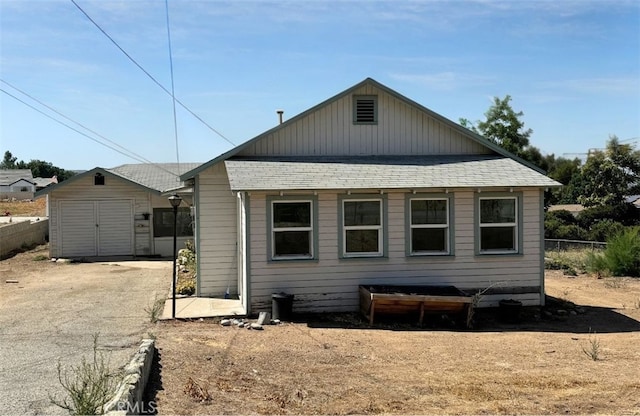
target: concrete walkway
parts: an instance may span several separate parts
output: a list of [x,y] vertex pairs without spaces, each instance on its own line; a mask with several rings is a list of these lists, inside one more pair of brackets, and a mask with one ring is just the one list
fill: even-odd
[[[183,319],[192,319],[218,317],[241,316],[245,316],[246,314],[240,300],[236,299],[204,298],[202,297],[184,297],[176,299],[176,318]],[[170,298],[165,301],[164,309],[161,320],[165,320],[172,319],[172,299]]]

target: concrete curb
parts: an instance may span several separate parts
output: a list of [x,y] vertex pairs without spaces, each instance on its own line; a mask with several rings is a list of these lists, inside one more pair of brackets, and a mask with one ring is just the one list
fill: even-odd
[[143,339],[139,348],[129,363],[124,369],[124,375],[123,379],[119,384],[114,398],[105,404],[104,409],[106,415],[115,416],[119,416],[142,413],[145,409],[145,405],[142,400],[146,385],[148,380],[155,351],[155,341],[152,339]]

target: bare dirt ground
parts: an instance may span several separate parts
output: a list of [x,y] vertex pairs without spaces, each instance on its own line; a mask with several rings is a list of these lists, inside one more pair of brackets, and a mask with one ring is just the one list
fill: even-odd
[[[640,414],[640,280],[627,278],[613,280],[584,275],[573,279],[551,270],[545,279],[550,304],[543,310],[527,309],[519,324],[502,324],[493,311],[479,312],[477,329],[440,328],[420,329],[409,323],[387,323],[371,329],[355,314],[307,317],[298,322],[266,327],[261,331],[220,326],[216,321],[164,322],[156,328],[159,356],[149,393],[160,414],[583,414]],[[592,352],[597,343],[599,347],[597,362],[588,357],[584,350]],[[557,308],[567,312],[558,314]]]
[[0,216],[5,216],[9,215],[14,216],[41,217],[46,215],[46,198],[40,198],[33,201],[0,201]]

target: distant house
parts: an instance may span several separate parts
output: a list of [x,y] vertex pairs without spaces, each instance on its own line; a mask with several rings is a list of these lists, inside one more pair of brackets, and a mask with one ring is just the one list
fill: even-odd
[[633,205],[639,209],[640,209],[640,195],[633,195],[625,198],[625,202],[633,204]]
[[[129,164],[110,169],[96,168],[83,172],[57,184],[53,184],[36,192],[36,198],[48,196],[50,252],[51,257],[137,256],[146,256],[150,255],[171,256],[173,239],[173,211],[164,193],[183,186],[178,175],[199,165],[194,163],[179,164]],[[191,193],[183,193],[184,201],[178,212],[178,226],[179,248],[183,247],[186,240],[194,239],[190,206],[192,202]]]
[[26,200],[33,199],[36,188],[35,182],[31,170],[27,169],[10,169],[6,170],[0,170],[0,199],[11,199]]
[[576,216],[582,212],[585,208],[583,205],[579,204],[556,204],[558,205],[553,205],[549,206],[548,211],[550,212],[564,210],[568,211],[574,216]]
[[36,190],[36,191],[44,188],[53,184],[57,184],[58,183],[57,176],[54,175],[54,176],[50,178],[36,177],[34,179]]
[[400,285],[454,285],[471,293],[491,287],[482,300],[483,306],[496,305],[501,298],[513,298],[529,305],[544,304],[544,189],[560,185],[537,168],[480,136],[369,78],[354,86],[196,168],[180,176],[194,191],[198,271],[197,294],[201,296],[222,296],[226,291],[238,295],[247,314],[270,308],[272,293],[283,291],[295,295],[295,311],[357,311],[359,303],[358,287],[365,284]]

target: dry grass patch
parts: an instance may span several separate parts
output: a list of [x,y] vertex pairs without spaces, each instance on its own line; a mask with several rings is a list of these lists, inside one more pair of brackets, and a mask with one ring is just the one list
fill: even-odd
[[[361,318],[353,314],[337,315],[304,322],[265,327],[265,331],[253,331],[232,327],[221,327],[217,322],[163,322],[157,329],[162,368],[162,388],[155,396],[161,414],[540,414],[614,414],[639,412],[640,406],[640,386],[637,375],[637,364],[640,360],[640,309],[620,309],[621,299],[630,303],[640,297],[640,280],[628,279],[625,289],[609,289],[593,276],[565,277],[558,271],[547,279],[546,286],[551,295],[558,296],[567,291],[569,299],[587,311],[583,314],[569,315],[563,320],[528,320],[519,325],[502,325],[479,311],[477,330],[421,330],[412,325],[384,326],[370,329]],[[184,393],[184,387],[190,378],[208,389],[212,400],[203,403]],[[603,359],[592,361],[582,350],[593,336],[596,331]]]
[[0,215],[4,215],[9,212],[11,216],[43,217],[46,216],[46,198],[40,198],[33,201],[0,201]]

